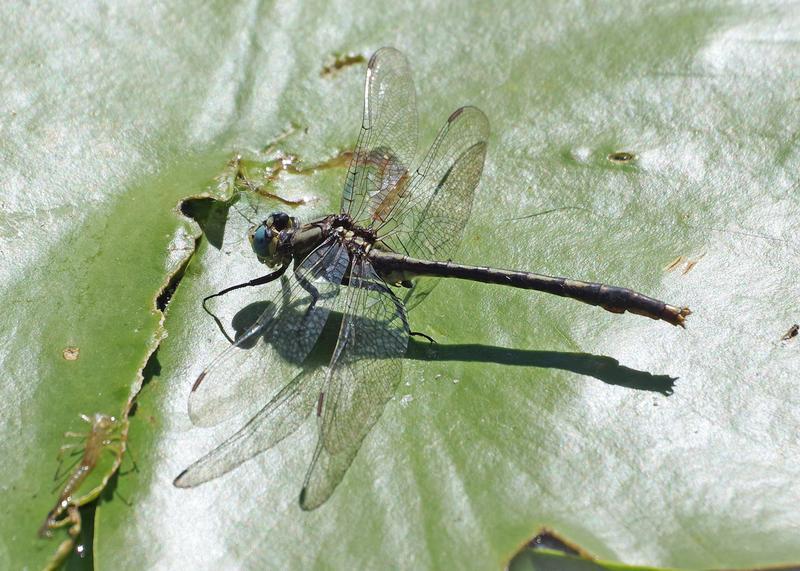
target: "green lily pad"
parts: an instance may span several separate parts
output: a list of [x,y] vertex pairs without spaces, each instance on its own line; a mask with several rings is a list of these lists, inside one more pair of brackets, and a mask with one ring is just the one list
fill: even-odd
[[[317,567],[499,568],[543,525],[559,530],[604,561],[685,568],[764,566],[800,560],[797,367],[800,337],[782,340],[798,316],[800,226],[796,35],[800,14],[793,5],[618,3],[416,6],[377,2],[346,8],[301,2],[280,5],[111,7],[73,13],[60,5],[0,8],[19,35],[2,41],[9,82],[2,85],[0,255],[4,330],[0,471],[7,514],[0,525],[0,568],[42,567],[59,542],[38,539],[35,532],[58,497],[52,478],[63,431],[80,429],[79,413],[125,414],[131,395],[139,393],[127,440],[137,468],[126,469],[96,507],[94,549],[96,568]],[[180,471],[230,435],[267,401],[242,403],[239,417],[215,428],[192,427],[185,404],[194,375],[226,342],[199,304],[204,295],[263,274],[245,239],[249,204],[213,202],[230,198],[214,180],[236,154],[258,162],[269,145],[311,167],[333,160],[355,143],[363,91],[363,58],[384,44],[394,44],[409,57],[417,85],[423,148],[453,109],[471,103],[487,112],[492,128],[486,167],[458,260],[623,285],[694,311],[685,330],[536,293],[455,281],[440,284],[410,315],[411,327],[435,337],[439,345],[413,342],[399,388],[330,501],[308,514],[296,502],[316,437],[313,421],[271,451],[208,484],[187,491],[171,486]],[[279,172],[267,190],[285,198],[316,197],[301,207],[273,204],[305,219],[337,208],[345,170],[335,166],[310,175]],[[206,193],[205,214],[227,220],[222,233],[211,234],[178,214],[178,200]],[[291,378],[292,367],[276,358],[256,372],[266,400]],[[268,299],[274,288],[223,297],[216,307],[225,325],[246,305]],[[174,275],[180,276],[163,321],[155,301]],[[141,367],[151,359],[141,392]],[[353,63],[335,66],[336,54]]]
[[[599,560],[584,551],[578,546],[571,544],[551,531],[543,529],[529,542],[524,546],[512,557],[507,566],[508,571],[671,571],[667,568],[635,565],[629,565],[617,562]],[[768,567],[769,571],[795,571],[799,568],[793,564]],[[672,571],[680,571],[674,568]]]

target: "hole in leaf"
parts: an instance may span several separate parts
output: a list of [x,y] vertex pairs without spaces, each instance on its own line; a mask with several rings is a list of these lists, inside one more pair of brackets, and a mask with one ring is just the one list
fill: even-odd
[[618,151],[620,152],[615,152],[608,155],[607,158],[610,162],[617,164],[628,164],[634,161],[636,158],[635,154],[625,151]]

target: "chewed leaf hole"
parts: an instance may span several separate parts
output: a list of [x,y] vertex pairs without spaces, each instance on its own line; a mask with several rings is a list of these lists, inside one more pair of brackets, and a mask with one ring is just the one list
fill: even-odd
[[620,152],[615,152],[608,155],[607,158],[610,162],[617,164],[629,164],[636,160],[636,155],[633,153],[625,151],[618,151]]
[[561,552],[565,554],[579,556],[583,555],[582,550],[576,546],[571,544],[565,539],[561,537],[555,532],[544,528],[527,544],[530,549],[549,549]]
[[62,353],[63,358],[68,361],[76,361],[80,355],[80,351],[79,347],[70,346],[65,348]]

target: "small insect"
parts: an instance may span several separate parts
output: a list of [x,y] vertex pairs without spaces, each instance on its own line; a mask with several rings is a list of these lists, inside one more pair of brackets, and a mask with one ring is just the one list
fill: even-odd
[[794,324],[787,332],[787,333],[783,335],[782,340],[787,341],[797,336],[800,331],[800,325]]
[[56,504],[50,511],[39,530],[39,536],[43,538],[52,538],[54,529],[69,526],[68,532],[70,537],[60,544],[49,565],[55,567],[68,556],[81,529],[79,507],[95,498],[102,489],[102,485],[80,494],[81,487],[100,461],[103,452],[108,451],[114,455],[114,465],[107,478],[116,470],[124,453],[126,433],[123,429],[126,424],[115,417],[100,413],[89,416],[81,413],[80,418],[91,425],[87,432],[65,432],[64,437],[80,441],[68,442],[60,447],[58,456],[59,466],[68,452],[73,456],[82,454],[79,460],[66,479]]

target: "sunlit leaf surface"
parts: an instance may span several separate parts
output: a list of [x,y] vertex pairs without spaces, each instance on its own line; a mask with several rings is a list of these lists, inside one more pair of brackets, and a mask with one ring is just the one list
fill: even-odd
[[[0,521],[0,568],[42,567],[57,543],[38,539],[35,532],[58,495],[52,478],[63,431],[79,429],[78,413],[120,414],[138,387],[140,369],[166,332],[131,421],[129,442],[138,470],[127,469],[97,507],[93,563],[98,568],[499,568],[542,524],[559,530],[603,560],[686,568],[739,567],[800,560],[798,338],[780,339],[800,319],[798,98],[800,10],[793,4],[615,2],[582,4],[536,2],[414,5],[378,2],[341,5],[301,2],[221,4],[213,7],[116,2],[108,5],[5,4],[0,102],[0,294],[3,303],[0,468],[5,515]],[[248,252],[244,205],[232,206],[224,233],[203,234],[161,326],[155,298],[193,249],[198,227],[176,214],[178,200],[211,191],[237,152],[256,161],[291,153],[307,166],[332,160],[356,142],[363,89],[363,60],[382,45],[395,45],[409,57],[417,85],[422,148],[456,107],[471,103],[486,111],[492,130],[484,174],[458,260],[624,285],[694,310],[685,331],[635,316],[620,316],[551,296],[468,283],[443,283],[410,314],[412,329],[432,335],[439,344],[412,343],[399,387],[333,497],[315,512],[303,513],[297,500],[316,437],[313,421],[274,449],[215,481],[190,490],[172,487],[175,475],[234,432],[295,374],[277,355],[253,373],[265,401],[243,403],[237,418],[211,429],[193,427],[186,411],[192,377],[226,342],[199,306],[202,296],[264,272]],[[310,176],[278,172],[269,190],[290,198],[317,197],[302,208],[273,203],[303,218],[337,208],[345,169],[331,168]],[[216,306],[226,326],[241,309],[273,293],[267,288],[226,297]],[[206,203],[211,228],[218,228],[226,209]],[[79,348],[78,360],[64,358],[70,348]],[[353,63],[336,68],[336,54]]]

